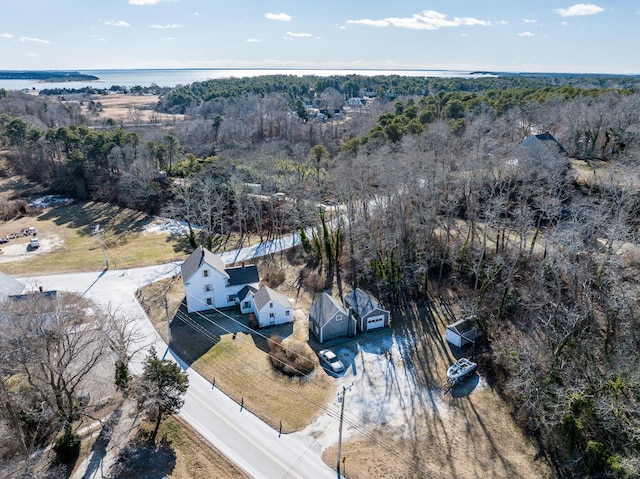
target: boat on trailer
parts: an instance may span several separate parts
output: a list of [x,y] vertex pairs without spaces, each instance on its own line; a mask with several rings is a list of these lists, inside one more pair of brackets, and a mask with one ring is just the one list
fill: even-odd
[[451,382],[454,382],[466,376],[475,370],[477,366],[477,364],[466,358],[461,358],[448,368],[447,373],[448,380]]

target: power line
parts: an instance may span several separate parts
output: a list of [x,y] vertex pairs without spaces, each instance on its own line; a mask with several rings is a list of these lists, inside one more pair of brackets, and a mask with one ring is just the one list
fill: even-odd
[[[383,448],[389,453],[419,472],[427,479],[433,477],[420,469],[411,461],[402,456],[401,451],[380,438],[370,431],[354,416],[348,413],[343,413],[343,422],[363,437],[369,440],[373,443]],[[314,400],[306,396],[297,390],[281,384],[252,364],[248,362],[238,354],[228,351],[232,355],[270,381],[277,386],[286,390],[309,402],[323,411],[331,417],[338,418],[338,413],[329,407]],[[186,324],[215,342],[219,337],[195,321],[188,313],[178,310],[176,316]],[[200,312],[195,312],[196,315],[229,334],[233,334],[233,332],[209,318]],[[242,324],[222,311],[216,310],[224,316],[233,320],[245,328],[251,331],[256,331],[251,328]],[[251,342],[241,337],[240,341],[245,341],[252,346],[256,346]],[[269,357],[273,357],[270,353],[264,352]],[[265,338],[267,337],[257,332],[261,337]]]

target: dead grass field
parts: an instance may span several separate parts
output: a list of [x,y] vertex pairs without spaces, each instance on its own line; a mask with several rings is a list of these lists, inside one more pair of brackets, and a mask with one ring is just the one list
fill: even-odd
[[[105,267],[105,255],[111,268],[129,268],[184,259],[188,253],[189,248],[185,237],[172,237],[165,234],[146,234],[141,230],[155,219],[146,214],[104,203],[86,202],[48,209],[36,217],[24,217],[14,220],[0,223],[0,236],[5,236],[10,233],[32,226],[37,228],[41,242],[56,242],[50,250],[36,250],[17,261],[2,262],[2,269],[5,273],[15,275],[39,275],[57,273],[87,271],[99,271]],[[0,246],[0,262],[2,257],[3,250],[12,245],[24,243],[25,250],[29,238],[21,238]],[[103,253],[99,239],[94,233],[96,225],[100,225],[105,248]]]
[[[162,113],[153,111],[160,97],[156,95],[110,94],[108,95],[93,95],[83,96],[82,99],[75,99],[67,101],[69,103],[76,103],[80,105],[82,113],[93,124],[102,124],[109,118],[114,120],[117,124],[128,125],[134,125],[158,123],[163,124],[174,124],[184,120],[184,115]],[[90,110],[89,107],[91,101],[96,103],[100,103],[102,107],[102,111]]]

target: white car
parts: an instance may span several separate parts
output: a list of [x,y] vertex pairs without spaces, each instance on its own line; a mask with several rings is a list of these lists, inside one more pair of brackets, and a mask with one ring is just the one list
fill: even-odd
[[39,248],[40,244],[39,239],[37,238],[32,238],[31,240],[30,238],[29,246],[31,249],[35,249]]
[[344,365],[338,357],[330,350],[326,349],[319,352],[320,361],[325,364],[332,372],[337,373],[341,373],[345,369]]

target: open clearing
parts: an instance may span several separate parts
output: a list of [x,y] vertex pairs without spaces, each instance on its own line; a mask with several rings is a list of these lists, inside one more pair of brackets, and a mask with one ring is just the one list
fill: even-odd
[[[107,95],[84,95],[78,99],[74,98],[66,101],[80,104],[82,113],[94,124],[102,124],[108,119],[112,119],[118,124],[129,125],[154,124],[174,124],[184,120],[184,115],[176,114],[167,114],[153,111],[160,97],[156,95],[112,94]],[[88,109],[91,102],[101,104],[101,109]]]

